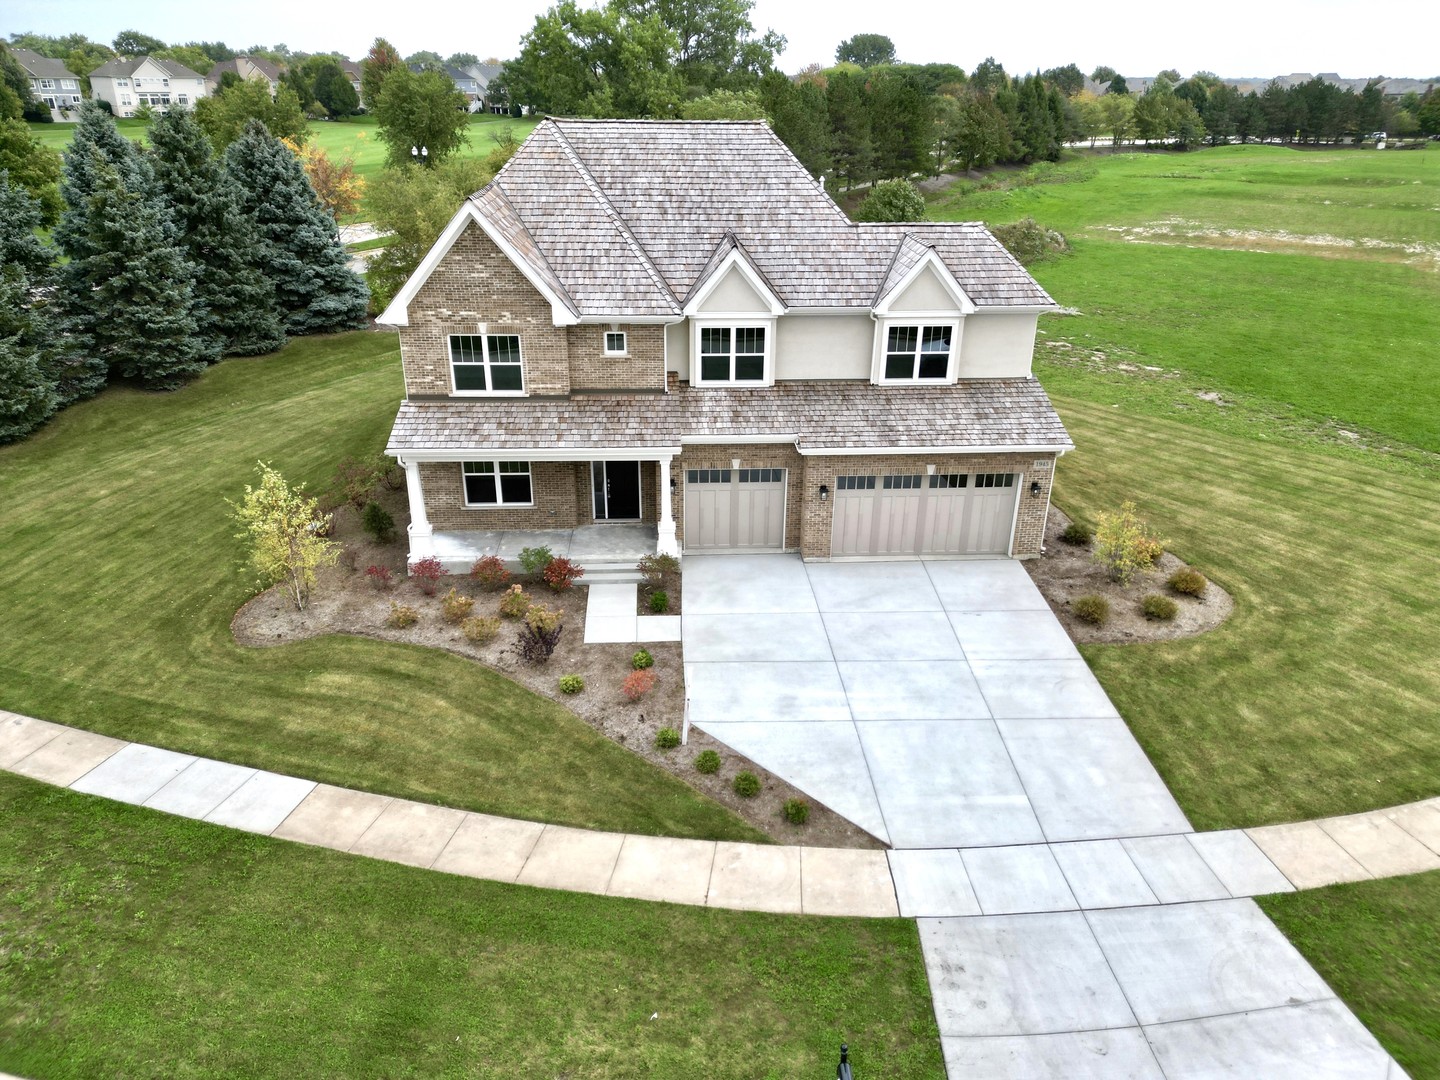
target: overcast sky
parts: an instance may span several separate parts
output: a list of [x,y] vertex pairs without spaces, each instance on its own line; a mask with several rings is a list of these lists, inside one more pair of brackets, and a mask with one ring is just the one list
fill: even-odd
[[[1397,0],[1383,5],[1359,0],[1310,0],[1290,5],[1271,0],[1208,0],[1202,3],[1115,2],[1085,5],[1070,0],[976,3],[855,0],[757,0],[752,17],[758,29],[773,28],[789,40],[780,65],[791,73],[812,62],[831,63],[839,40],[861,32],[888,34],[905,62],[953,62],[968,70],[991,54],[1012,73],[1076,63],[1087,72],[1104,63],[1131,77],[1174,67],[1186,75],[1202,68],[1233,77],[1333,71],[1347,77],[1387,76],[1424,78],[1440,74],[1440,10],[1434,0]],[[427,48],[446,56],[460,50],[505,59],[517,53],[519,39],[553,0],[511,0],[507,3],[405,3],[356,0],[340,5],[279,0],[155,0],[135,6],[109,0],[5,0],[0,7],[0,32],[81,33],[108,44],[121,29],[136,29],[170,42],[221,39],[233,48],[283,42],[296,51],[341,51],[358,60],[375,36],[388,37],[404,55]]]

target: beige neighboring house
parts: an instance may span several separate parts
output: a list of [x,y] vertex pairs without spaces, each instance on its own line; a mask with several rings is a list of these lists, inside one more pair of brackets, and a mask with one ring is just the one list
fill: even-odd
[[259,57],[238,56],[233,59],[216,63],[205,77],[205,82],[208,94],[212,95],[216,93],[222,76],[226,71],[233,72],[243,79],[259,78],[268,82],[272,99],[277,94],[282,70],[269,60]]
[[149,105],[155,112],[164,113],[173,105],[193,107],[196,101],[208,95],[205,77],[174,61],[145,56],[131,59],[116,59],[107,62],[89,74],[92,98],[108,102],[116,117],[132,117],[140,106]]
[[359,63],[348,60],[339,60],[340,65],[351,84],[362,107],[366,108],[366,104],[363,99],[362,80],[362,70]]
[[496,548],[498,530],[564,529],[628,521],[663,553],[795,551],[807,559],[1033,557],[1040,553],[1056,458],[1074,446],[1031,368],[1038,316],[1057,305],[981,223],[852,223],[764,122],[546,120],[540,124],[491,183],[468,199],[378,321],[399,330],[405,390],[386,450],[405,467],[411,511],[410,559],[437,555],[453,570]]
[[36,99],[53,109],[76,109],[83,101],[79,77],[60,60],[44,56],[27,49],[13,47],[9,50],[29,77],[31,91]]

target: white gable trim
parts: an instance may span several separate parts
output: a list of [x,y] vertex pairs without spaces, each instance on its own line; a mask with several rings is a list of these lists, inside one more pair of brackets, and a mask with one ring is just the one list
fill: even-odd
[[770,315],[775,317],[785,313],[786,306],[766,283],[755,271],[738,247],[731,250],[685,305],[682,313],[689,318],[701,314],[700,309],[704,302],[726,277],[731,270],[737,270],[766,305]]
[[892,306],[927,267],[933,270],[943,286],[955,301],[955,309],[962,315],[972,314],[977,308],[944,264],[934,249],[930,247],[925,254],[893,288],[878,300],[873,309],[876,315],[884,316],[890,314]]
[[569,304],[535,273],[528,263],[498,231],[483,216],[473,202],[467,199],[414,272],[377,320],[378,324],[397,327],[408,326],[408,306],[469,224],[474,221],[552,306],[552,321],[555,326],[577,325],[579,317]]

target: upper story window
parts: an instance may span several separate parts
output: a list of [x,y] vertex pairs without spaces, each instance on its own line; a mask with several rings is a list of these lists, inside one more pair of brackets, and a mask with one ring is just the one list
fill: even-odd
[[627,356],[627,336],[625,332],[618,332],[613,331],[604,333],[604,355],[609,356]]
[[520,394],[524,392],[521,354],[519,335],[451,335],[449,339],[453,386],[456,394]]
[[937,324],[892,324],[887,327],[882,382],[903,382],[946,381],[949,376],[956,327],[954,323]]
[[55,80],[51,79],[40,79],[40,89],[55,89],[56,85]]
[[700,384],[765,384],[767,380],[770,335],[766,326],[728,326],[703,326],[699,327],[698,376],[694,381]]

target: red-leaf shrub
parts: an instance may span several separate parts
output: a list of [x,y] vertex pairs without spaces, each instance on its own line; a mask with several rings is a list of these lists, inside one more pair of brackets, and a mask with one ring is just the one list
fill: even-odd
[[654,672],[647,669],[634,671],[627,676],[622,685],[622,692],[632,701],[637,701],[654,688],[656,680]]
[[365,575],[369,578],[376,588],[382,590],[389,588],[392,583],[392,571],[387,567],[379,565],[369,565],[365,571]]
[[552,591],[560,592],[572,587],[575,581],[584,575],[584,570],[566,557],[554,557],[545,567],[542,572],[542,576]]
[[430,556],[410,564],[409,569],[410,575],[416,579],[422,591],[427,595],[435,595],[440,578],[449,574],[437,557]]
[[483,587],[493,591],[504,587],[509,581],[511,573],[497,556],[489,555],[476,560],[471,567],[470,576]]

